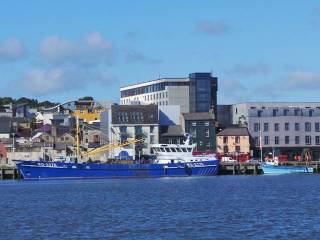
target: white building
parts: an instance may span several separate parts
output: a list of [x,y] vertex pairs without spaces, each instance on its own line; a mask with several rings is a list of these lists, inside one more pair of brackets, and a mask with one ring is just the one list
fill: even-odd
[[260,138],[264,156],[268,153],[275,152],[278,154],[284,154],[288,156],[290,161],[296,156],[303,156],[307,151],[309,155],[311,155],[313,160],[320,160],[320,153],[319,149],[320,145],[320,103],[313,102],[311,103],[289,103],[282,102],[278,103],[274,102],[269,103],[245,103],[235,104],[231,106],[232,111],[231,113],[234,124],[241,123],[246,125],[252,137],[254,146],[258,149],[260,146]]
[[139,102],[142,104],[155,104],[159,106],[174,105],[179,105],[182,113],[195,112],[208,112],[213,109],[216,115],[217,93],[217,83],[218,79],[216,77],[212,77],[211,73],[191,73],[188,77],[182,78],[164,78],[136,84],[119,88],[121,96],[120,101],[120,105],[128,105],[134,102]]
[[116,148],[109,152],[109,157],[118,157],[120,152],[125,151],[133,158],[138,156],[147,155],[151,154],[150,144],[154,144],[159,143],[159,128],[158,105],[113,105],[111,108],[111,121],[109,139],[109,143],[121,143],[132,140],[137,139],[144,139],[143,144],[132,144],[128,146],[121,148]]
[[142,104],[156,104],[160,106],[171,105],[181,105],[181,111],[185,112],[189,112],[189,78],[163,78],[157,80],[136,84],[120,88],[121,96],[120,100],[120,104],[124,105],[128,105],[132,102],[136,102],[138,101]]

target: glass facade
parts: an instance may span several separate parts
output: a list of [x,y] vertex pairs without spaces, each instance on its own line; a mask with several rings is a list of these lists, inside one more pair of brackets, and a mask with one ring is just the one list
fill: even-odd
[[207,112],[213,109],[216,116],[217,100],[217,78],[211,76],[211,73],[193,73],[189,75],[190,82],[189,93],[189,100],[190,112]]

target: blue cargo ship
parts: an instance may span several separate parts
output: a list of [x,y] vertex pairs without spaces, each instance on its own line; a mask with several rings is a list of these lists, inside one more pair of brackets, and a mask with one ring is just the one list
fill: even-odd
[[217,175],[219,164],[218,160],[207,160],[209,161],[181,163],[157,164],[115,164],[93,163],[70,163],[62,162],[26,161],[18,161],[16,165],[20,172],[23,179],[29,179],[33,180],[38,179],[64,179],[87,178],[107,178],[154,177],[167,177],[190,176],[200,176]]
[[80,162],[68,160],[60,161],[54,161],[50,162],[41,160],[37,161],[16,160],[15,163],[20,172],[22,178],[27,180],[44,179],[66,179],[89,178],[120,178],[143,177],[167,177],[190,176],[200,176],[217,175],[219,168],[219,162],[214,154],[193,156],[193,151],[195,147],[195,144],[191,145],[189,143],[189,139],[183,144],[158,144],[152,145],[153,150],[155,153],[156,157],[152,162],[147,164],[124,161],[126,163],[102,163]]

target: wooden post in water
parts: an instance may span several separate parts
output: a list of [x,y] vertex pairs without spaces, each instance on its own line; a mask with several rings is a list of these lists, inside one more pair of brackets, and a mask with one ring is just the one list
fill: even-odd
[[1,180],[3,180],[3,168],[1,166],[0,170],[1,176]]

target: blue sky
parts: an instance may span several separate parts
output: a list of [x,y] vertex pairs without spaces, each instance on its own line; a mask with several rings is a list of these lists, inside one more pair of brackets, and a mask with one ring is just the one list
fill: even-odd
[[220,104],[248,101],[320,101],[319,93],[320,87],[320,1],[278,1],[274,0],[266,1],[245,0],[241,1],[215,0],[190,1],[172,0],[147,1],[101,0],[30,0],[26,1],[2,0],[0,4],[0,96],[9,96],[17,98],[23,96],[37,98],[41,100],[63,101],[89,95],[97,99],[109,99],[118,102],[120,86],[163,77],[184,77],[193,72],[204,72],[210,71],[219,78],[218,100]]

